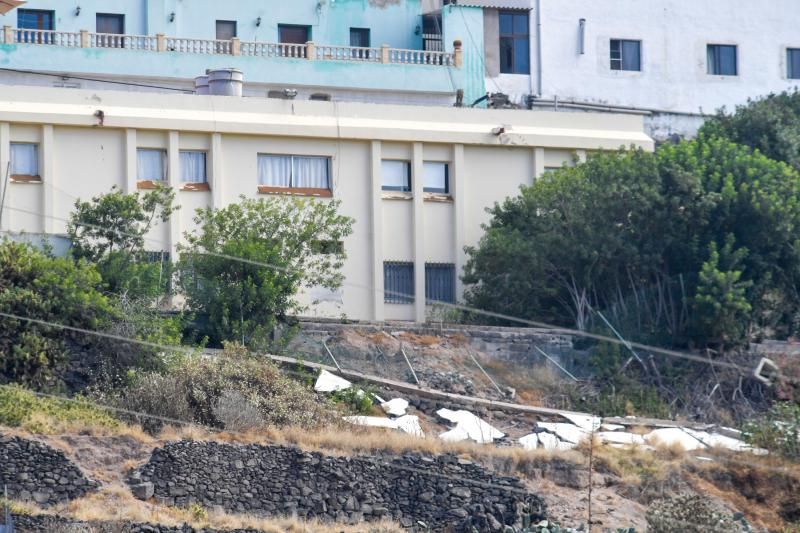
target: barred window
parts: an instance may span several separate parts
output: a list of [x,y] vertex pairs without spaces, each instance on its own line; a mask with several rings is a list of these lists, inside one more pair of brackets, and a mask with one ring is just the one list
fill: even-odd
[[406,304],[413,303],[415,298],[414,268],[414,264],[410,262],[384,262],[384,303]]
[[426,301],[431,302],[436,302],[455,303],[455,265],[451,264],[430,263],[426,263],[425,268],[425,283]]

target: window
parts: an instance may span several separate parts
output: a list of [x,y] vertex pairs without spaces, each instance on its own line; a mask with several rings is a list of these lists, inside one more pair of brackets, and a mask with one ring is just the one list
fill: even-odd
[[138,181],[166,181],[167,175],[167,158],[165,150],[141,148],[137,150],[137,177]]
[[450,264],[426,263],[425,268],[425,296],[427,302],[436,302],[455,303],[455,266]]
[[787,50],[787,77],[790,79],[800,79],[800,48],[791,48]]
[[26,30],[54,30],[54,11],[39,10],[19,9],[17,15],[17,26],[19,30],[17,33],[17,41],[23,43],[28,43],[47,44],[51,43],[51,36],[37,31],[23,31]]
[[10,156],[11,162],[11,174],[14,179],[21,179],[36,180],[40,179],[39,170],[39,162],[38,145],[31,143],[12,143],[10,144],[11,152]]
[[393,160],[383,160],[381,164],[382,190],[387,191],[411,192],[411,165],[409,161]]
[[117,34],[121,35],[124,34],[124,15],[120,14],[104,14],[98,13],[96,16],[96,32],[106,34]]
[[350,47],[370,47],[370,29],[366,28],[350,28]]
[[424,162],[423,171],[424,176],[423,187],[424,192],[449,194],[449,164],[441,162]]
[[227,41],[232,39],[237,36],[237,21],[230,21],[216,20],[216,40],[223,40]]
[[635,71],[641,71],[641,41],[635,40],[624,40],[612,39],[610,42],[610,66],[612,70]]
[[280,43],[300,44],[304,44],[310,41],[310,26],[296,25],[292,25],[278,24],[279,40]]
[[500,27],[500,72],[514,74],[530,74],[529,48],[529,21],[527,12],[507,11],[500,11],[499,15]]
[[414,302],[415,289],[414,270],[414,264],[410,262],[384,262],[384,303],[409,304]]
[[709,44],[707,47],[707,70],[708,74],[715,75],[734,76],[738,75],[737,66],[737,45],[723,45]]
[[206,153],[202,151],[180,151],[180,158],[181,180],[184,183],[194,183],[198,184],[207,183]]
[[290,192],[292,188],[297,192],[330,195],[330,158],[316,156],[272,155],[258,154],[258,176],[260,192]]

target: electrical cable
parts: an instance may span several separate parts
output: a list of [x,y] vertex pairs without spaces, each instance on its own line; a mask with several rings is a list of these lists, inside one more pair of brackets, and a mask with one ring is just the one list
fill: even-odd
[[52,77],[58,78],[63,80],[70,79],[103,83],[127,86],[143,88],[149,88],[174,91],[189,94],[194,94],[194,90],[190,89],[185,89],[147,84],[121,81],[117,81],[77,76],[70,74],[58,74],[39,71],[1,67],[0,71]]

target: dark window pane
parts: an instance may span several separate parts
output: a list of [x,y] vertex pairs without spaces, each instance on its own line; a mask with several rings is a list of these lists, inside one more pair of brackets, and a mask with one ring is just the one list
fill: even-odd
[[21,29],[52,30],[54,29],[53,22],[54,19],[52,11],[34,10],[27,10],[19,9],[18,14],[17,27]]
[[507,37],[500,38],[500,69],[501,73],[513,73],[513,51],[514,45],[513,38]]
[[230,40],[237,36],[237,21],[216,21],[216,40]]
[[528,35],[529,31],[528,16],[527,14],[516,14],[513,18],[513,32],[518,35]]
[[787,52],[788,76],[791,79],[800,79],[800,49],[789,49]]
[[513,14],[507,13],[500,13],[499,17],[500,23],[500,34],[513,34]]
[[514,72],[520,74],[530,74],[529,59],[529,40],[526,38],[516,38],[514,41]]
[[310,29],[308,26],[286,25],[279,25],[279,40],[281,43],[304,44],[310,40]]
[[413,263],[399,262],[384,262],[384,302],[389,303],[408,304],[414,302],[415,288],[414,271],[414,267]]
[[708,45],[707,50],[707,69],[709,74],[716,75],[728,75],[733,76],[737,75],[737,47],[734,45]]
[[622,70],[635,71],[641,70],[640,45],[642,44],[638,41],[633,41],[627,40],[622,42]]
[[124,15],[114,14],[96,14],[96,29],[97,33],[112,34],[124,34]]
[[350,28],[350,46],[357,47],[370,47],[370,30],[367,28]]
[[436,302],[455,303],[455,266],[451,264],[425,264],[425,296],[427,302]]

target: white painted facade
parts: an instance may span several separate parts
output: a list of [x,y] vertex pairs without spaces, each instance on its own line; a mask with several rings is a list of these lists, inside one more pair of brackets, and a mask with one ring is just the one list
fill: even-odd
[[[38,145],[38,178],[9,180],[0,232],[64,235],[66,222],[77,198],[85,199],[108,191],[115,185],[131,193],[144,185],[138,180],[137,149],[163,149],[167,160],[167,183],[177,190],[177,203],[182,206],[167,223],[155,227],[147,239],[148,250],[174,252],[184,233],[192,229],[195,208],[222,207],[242,196],[260,198],[257,154],[290,154],[330,157],[331,187],[327,195],[341,201],[341,212],[355,219],[354,232],[343,244],[348,255],[340,302],[327,302],[311,308],[311,315],[369,320],[395,319],[425,321],[425,264],[450,263],[460,275],[465,261],[464,246],[477,244],[489,216],[484,209],[515,193],[550,167],[568,163],[592,150],[612,150],[630,144],[652,149],[653,141],[643,133],[642,117],[610,114],[582,114],[278,100],[226,97],[136,93],[8,86],[0,97],[0,168],[7,168],[13,142]],[[414,264],[414,304],[384,303],[383,261],[401,261]],[[200,150],[207,154],[207,187],[203,190],[181,184],[180,150]],[[407,193],[383,192],[382,162],[385,158],[410,162],[412,191]],[[450,170],[450,190],[444,195],[423,192],[424,162],[446,162]],[[456,281],[456,294],[459,299],[464,289]],[[492,132],[503,124],[506,133]],[[320,297],[310,292],[305,301]],[[102,125],[96,112],[103,111]]]

